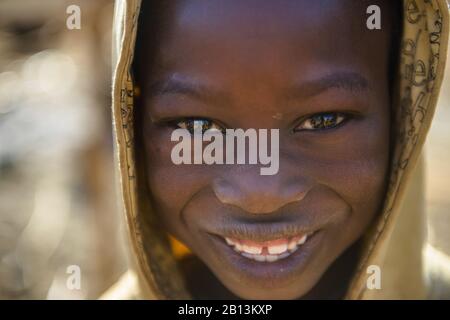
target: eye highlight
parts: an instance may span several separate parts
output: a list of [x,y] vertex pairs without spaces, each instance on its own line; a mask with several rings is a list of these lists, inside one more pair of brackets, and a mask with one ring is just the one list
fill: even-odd
[[351,116],[347,114],[336,112],[330,112],[326,113],[321,113],[313,115],[303,120],[299,125],[294,128],[293,132],[306,131],[310,131],[331,129],[337,127],[341,125],[348,120]]
[[209,119],[201,118],[186,118],[188,119],[177,120],[173,121],[174,126],[178,128],[186,129],[191,133],[189,134],[194,134],[194,130],[201,130],[202,134],[203,134],[208,130],[216,130],[222,133],[223,135],[225,132],[225,128],[224,128],[213,121]]

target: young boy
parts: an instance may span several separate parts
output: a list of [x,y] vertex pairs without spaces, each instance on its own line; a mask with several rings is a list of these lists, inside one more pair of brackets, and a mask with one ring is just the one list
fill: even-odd
[[[400,204],[407,180],[413,170],[432,115],[442,75],[447,35],[447,14],[444,1],[395,1],[307,0],[266,1],[246,0],[174,1],[155,2],[128,1],[125,8],[117,8],[117,23],[123,28],[114,81],[114,115],[123,197],[142,295],[152,298],[192,298],[295,299],[304,298],[333,299],[370,297],[370,290],[380,290],[382,296],[397,296],[384,284],[390,267],[387,260],[395,245],[418,243],[412,253],[403,252],[404,261],[415,261],[420,254],[421,226],[413,239],[403,237],[393,244],[401,215]],[[173,130],[184,129],[191,134],[212,131],[227,137],[228,129],[239,129],[278,130],[277,153],[280,168],[274,175],[260,175],[260,167],[250,163],[175,164]],[[396,284],[397,295],[421,296],[421,289],[413,293]],[[409,282],[422,289],[419,264],[417,271]],[[370,27],[369,19],[379,19],[379,28]],[[177,249],[181,244],[188,253],[180,256]],[[206,147],[208,142],[192,141]],[[412,211],[406,219],[415,220]]]

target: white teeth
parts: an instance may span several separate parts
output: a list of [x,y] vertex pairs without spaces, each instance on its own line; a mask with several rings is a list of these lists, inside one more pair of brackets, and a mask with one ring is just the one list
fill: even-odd
[[269,254],[273,254],[274,255],[283,253],[283,252],[287,251],[288,247],[287,243],[283,244],[270,246],[268,246],[268,250]]
[[304,235],[298,242],[298,243],[296,244],[301,245],[305,243],[307,239],[307,235]]
[[293,240],[291,240],[288,245],[288,250],[292,250],[296,249],[297,246],[297,242]]
[[255,255],[251,257],[253,258],[251,259],[253,259],[257,261],[262,262],[266,261],[266,259],[264,255]]
[[250,254],[245,252],[241,252],[241,256],[242,254],[245,258],[246,257],[250,259],[253,259],[253,255]]
[[280,258],[278,259],[282,259],[290,255],[292,253],[288,252],[285,252],[278,256]]
[[274,262],[279,260],[285,258],[291,254],[292,253],[286,252],[282,253],[284,254],[278,255],[264,255],[254,254],[256,255],[249,254],[245,252],[240,252],[241,255],[247,258],[255,260],[259,262]]
[[236,252],[249,259],[252,259],[261,262],[273,262],[287,257],[297,250],[299,247],[307,241],[308,235],[304,235],[299,239],[296,237],[288,242],[281,244],[277,245],[267,246],[267,254],[261,254],[263,251],[263,246],[250,246],[245,244],[241,244],[240,241],[225,237],[226,243],[232,247]]
[[257,247],[245,245],[242,246],[242,251],[247,252],[245,253],[256,254],[261,254],[262,251],[262,247]]
[[225,239],[228,245],[234,246],[232,245],[236,244],[230,239],[226,237],[225,238]]
[[266,255],[266,261],[271,262],[273,262],[279,259],[276,255]]
[[293,245],[288,248],[289,252],[291,252],[291,253],[297,250],[298,248],[298,246],[295,242]]

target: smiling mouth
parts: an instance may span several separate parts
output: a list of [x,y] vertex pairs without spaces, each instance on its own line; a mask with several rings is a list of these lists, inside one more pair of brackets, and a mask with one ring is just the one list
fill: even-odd
[[288,257],[300,248],[299,247],[306,243],[309,237],[313,236],[313,232],[303,234],[261,242],[245,239],[240,239],[228,237],[223,237],[226,243],[237,253],[246,258],[261,262],[274,262]]

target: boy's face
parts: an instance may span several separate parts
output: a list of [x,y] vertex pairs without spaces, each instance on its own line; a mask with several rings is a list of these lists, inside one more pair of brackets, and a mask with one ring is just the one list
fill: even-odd
[[[187,245],[212,271],[228,289],[242,298],[257,299],[291,299],[301,297],[311,290],[334,260],[361,236],[380,208],[388,169],[390,113],[388,83],[389,21],[384,19],[389,9],[384,1],[318,0],[267,1],[253,0],[199,0],[174,2],[160,40],[157,63],[143,71],[153,75],[143,85],[146,114],[144,121],[144,137],[149,185],[154,206],[169,232]],[[188,126],[196,119],[200,119],[206,127],[270,129],[279,129],[279,172],[270,176],[260,175],[259,165],[175,165],[171,160],[171,150],[176,143],[170,140],[174,128]],[[382,14],[382,30],[369,31],[366,27],[366,9],[371,4],[379,4]],[[259,261],[270,253],[275,261]],[[227,244],[225,236],[238,244]],[[305,234],[310,235],[303,244]]]

